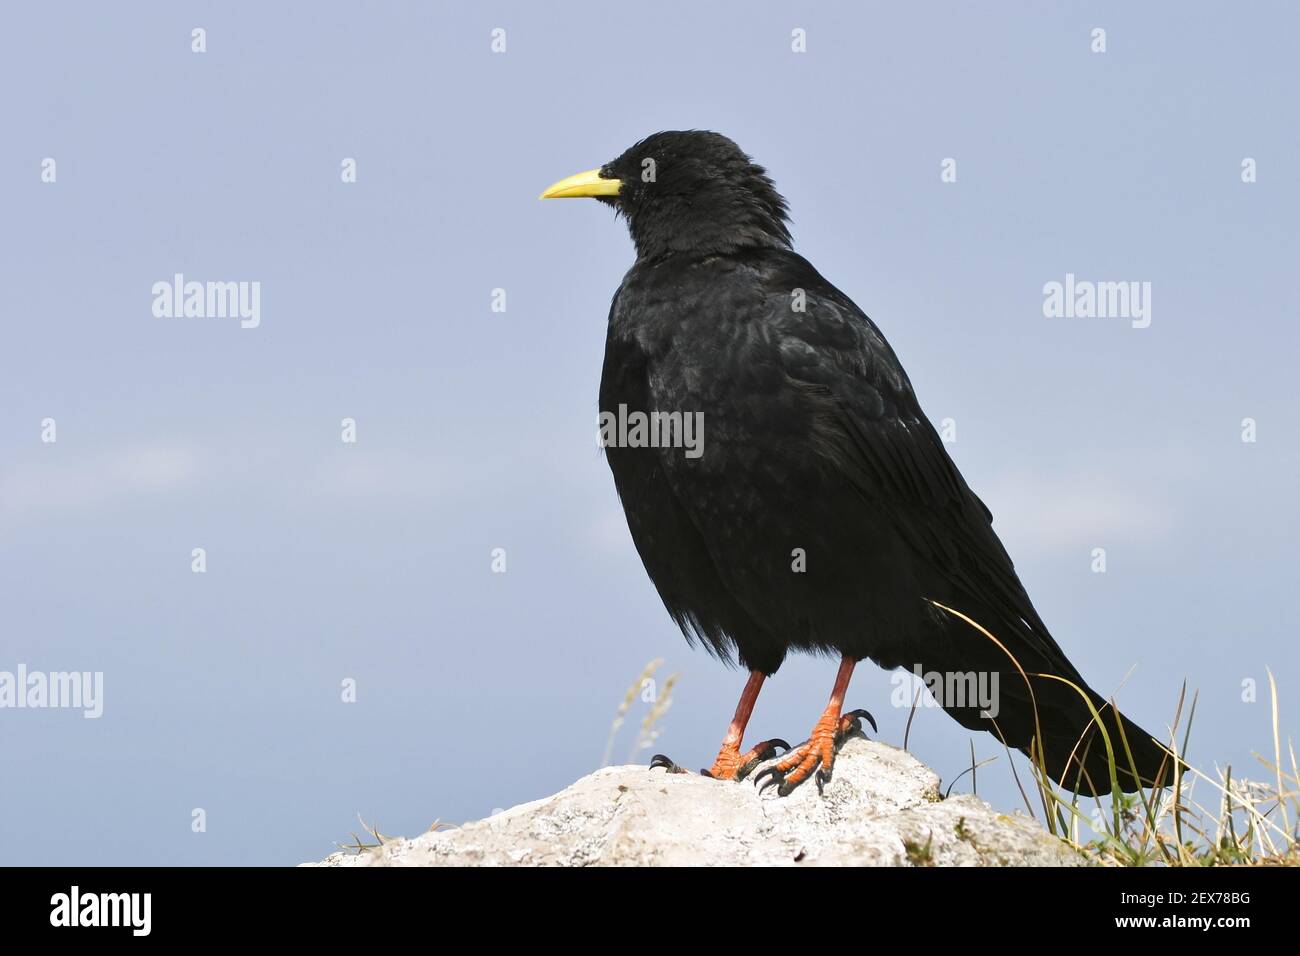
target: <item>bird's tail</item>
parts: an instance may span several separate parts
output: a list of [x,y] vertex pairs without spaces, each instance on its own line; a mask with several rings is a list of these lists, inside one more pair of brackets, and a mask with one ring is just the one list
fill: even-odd
[[[1153,737],[1089,687],[1051,639],[1038,633],[1023,620],[1007,626],[998,638],[966,614],[939,605],[950,617],[944,628],[946,638],[927,645],[925,669],[935,680],[925,682],[944,710],[965,727],[990,732],[1008,746],[1024,751],[1053,781],[1083,796],[1110,794],[1116,787],[1125,792],[1172,785],[1176,762],[1174,755]],[[947,660],[962,662],[968,677],[965,688],[977,687],[983,681],[983,694],[954,694],[952,683],[938,683],[954,672],[944,668]]]
[[1050,778],[1065,787],[1084,796],[1109,794],[1116,788],[1124,792],[1171,785],[1175,775],[1175,757],[1149,733],[1116,710],[1112,702],[1106,701],[1084,684],[1066,687],[1079,703],[1071,708],[1056,706],[1040,711],[1038,727],[1027,743],[1016,744],[1037,763],[1040,759],[1038,741],[1042,740],[1040,764]]

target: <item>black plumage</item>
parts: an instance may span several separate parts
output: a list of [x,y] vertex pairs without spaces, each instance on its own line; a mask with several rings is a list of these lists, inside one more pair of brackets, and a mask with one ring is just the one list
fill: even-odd
[[[608,447],[606,453],[636,548],[669,613],[689,638],[757,673],[752,694],[792,650],[844,655],[843,684],[855,660],[927,672],[998,673],[997,718],[981,717],[979,706],[944,701],[945,709],[965,727],[992,732],[1028,753],[1040,727],[1046,768],[1053,778],[1083,793],[1111,791],[1104,747],[1082,696],[1055,676],[1085,689],[1117,748],[1122,746],[1115,713],[1073,667],[1038,616],[992,526],[991,513],[967,485],[922,410],[897,356],[870,318],[792,249],[784,202],[765,173],[725,136],[694,131],[656,133],[599,170],[599,178],[620,182],[618,194],[598,196],[626,217],[638,257],[613,298],[599,399],[600,409],[703,413],[703,453],[695,459],[672,447]],[[1154,782],[1168,755],[1146,732],[1124,718],[1122,730],[1143,784]],[[1123,752],[1119,760],[1121,789],[1137,787]],[[1000,646],[944,607],[959,611],[988,630]],[[749,715],[743,699],[738,728]],[[827,780],[832,751],[823,762]]]

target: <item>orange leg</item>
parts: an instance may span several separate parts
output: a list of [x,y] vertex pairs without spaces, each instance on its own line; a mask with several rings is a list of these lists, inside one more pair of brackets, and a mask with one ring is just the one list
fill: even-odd
[[767,778],[761,789],[775,785],[779,796],[786,796],[815,772],[819,792],[831,779],[836,752],[848,735],[859,731],[861,726],[859,718],[864,716],[876,730],[875,722],[868,712],[860,710],[841,715],[844,699],[856,661],[844,656],[839,669],[829,702],[807,741],[792,750],[780,761],[762,772],[755,779],[755,783]]
[[[760,763],[777,755],[777,746],[789,751],[789,744],[779,739],[764,741],[742,755],[740,749],[744,732],[765,678],[763,673],[755,670],[751,672],[718,755],[711,769],[700,771],[703,775],[722,780],[742,780]],[[651,767],[664,767],[670,772],[686,772],[661,753],[652,758]]]

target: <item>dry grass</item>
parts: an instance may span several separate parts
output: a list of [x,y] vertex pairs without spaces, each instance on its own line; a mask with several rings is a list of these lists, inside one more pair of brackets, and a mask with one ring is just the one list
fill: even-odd
[[[673,690],[679,678],[677,673],[668,676],[661,687],[657,687],[649,700],[647,710],[640,723],[637,736],[627,758],[628,763],[634,762],[640,752],[651,747],[660,734],[659,723],[671,706]],[[653,682],[655,672],[663,665],[663,659],[659,658],[648,663],[633,683],[628,687],[612,721],[601,766],[609,766],[616,739],[634,703],[642,696],[648,682]]]
[[[1091,701],[1081,689],[1065,680],[1087,701],[1105,747],[1114,798],[1083,798],[1057,785],[1047,776],[1041,757],[1031,757],[1034,787],[1047,829],[1099,864],[1109,866],[1146,866],[1300,865],[1300,774],[1293,745],[1288,737],[1285,750],[1289,761],[1284,764],[1277,685],[1270,670],[1272,756],[1254,755],[1267,774],[1267,779],[1234,778],[1231,766],[1205,773],[1185,762],[1196,705],[1194,694],[1183,726],[1186,686],[1181,693],[1169,731],[1171,785],[1163,789],[1119,794],[1117,768],[1125,766],[1138,776],[1127,739],[1112,740]],[[957,610],[935,605],[966,622],[1005,652],[1034,694],[1027,674],[1002,643],[979,624]],[[1039,817],[1017,773],[1016,781],[1031,817]],[[1086,812],[1080,801],[1093,799],[1092,812]],[[1120,713],[1113,699],[1109,705]],[[1036,674],[1040,678],[1062,678]]]
[[[365,842],[355,832],[349,833],[352,838],[352,843],[335,843],[340,850],[350,852],[356,855],[379,848],[395,838],[382,834],[375,823],[367,823],[358,812],[358,819],[363,829],[375,842],[371,843]],[[436,820],[429,828],[427,832],[455,828]]]

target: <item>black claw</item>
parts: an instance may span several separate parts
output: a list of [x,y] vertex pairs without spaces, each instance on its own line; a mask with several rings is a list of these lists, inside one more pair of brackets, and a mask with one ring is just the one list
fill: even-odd
[[782,748],[785,753],[791,749],[787,742],[779,738],[775,738],[764,742],[756,748],[754,757],[745,765],[744,772],[748,773],[759,763],[781,755],[776,748]]
[[[785,774],[776,770],[775,766],[765,769],[755,780],[756,786],[763,777],[770,776],[758,789],[761,795],[768,787],[776,786],[777,797],[785,797],[791,794],[807,779],[796,781],[788,780]],[[818,769],[816,775],[819,793],[821,793],[823,782],[830,782],[830,772]]]
[[804,781],[792,781],[784,780],[778,788],[777,792],[778,796],[784,798],[796,790]]
[[[758,786],[760,795],[769,787],[775,785],[779,787],[784,784],[785,775],[773,765],[760,772],[754,779],[755,786]],[[768,778],[764,783],[764,778]]]
[[870,725],[875,733],[879,733],[877,725],[872,715],[867,711],[863,709],[858,709],[850,712],[847,716],[858,718],[865,718]]
[[819,795],[824,795],[824,786],[830,783],[833,772],[833,763],[830,767],[822,768],[817,771],[816,776],[816,782]]
[[652,757],[649,766],[650,769],[663,768],[669,773],[685,773],[687,772],[665,755],[661,754],[657,754]]

